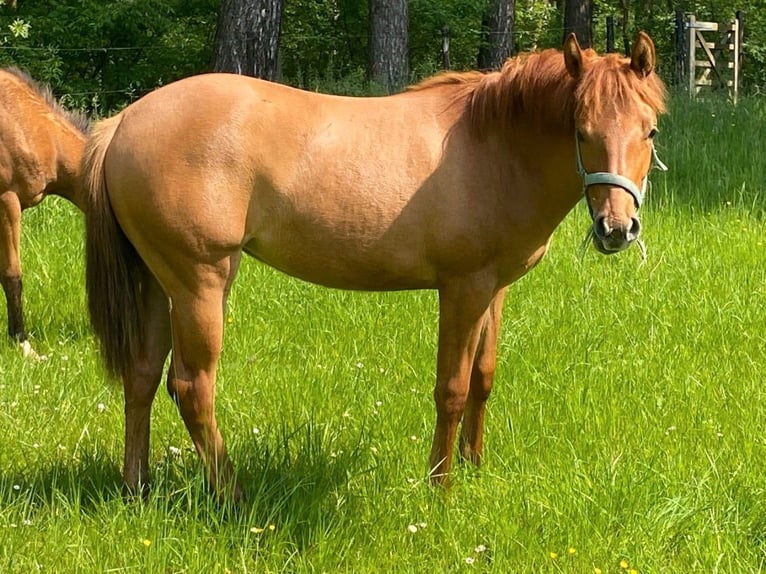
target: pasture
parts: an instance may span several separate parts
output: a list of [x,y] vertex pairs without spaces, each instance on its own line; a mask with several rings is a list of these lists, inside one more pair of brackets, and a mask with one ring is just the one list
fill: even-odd
[[0,345],[0,572],[474,572],[753,572],[766,570],[766,411],[763,366],[766,355],[766,237],[766,106],[762,100],[743,100],[736,109],[725,102],[690,103],[677,97],[661,123],[656,148],[670,172],[651,172],[653,185],[642,214],[648,259],[643,263],[636,248],[608,258],[579,246],[590,220],[582,203],[564,221],[544,262],[512,287],[506,299],[495,388],[487,412],[484,467],[456,468],[450,493],[429,486],[426,463],[434,421],[432,396],[438,306],[435,292],[355,293],[327,290],[291,279],[246,259],[232,293],[218,381],[218,417],[248,499],[239,509],[219,505],[208,492],[202,467],[174,405],[161,390],[154,407],[151,458],[153,492],[145,504],[125,502],[120,493],[123,434],[121,387],[108,385],[86,317],[81,216],[66,202],[53,198],[24,215],[22,252],[28,327],[43,362],[26,361],[8,341]]

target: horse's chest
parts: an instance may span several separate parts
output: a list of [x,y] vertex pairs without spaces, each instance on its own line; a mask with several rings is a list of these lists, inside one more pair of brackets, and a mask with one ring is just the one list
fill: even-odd
[[506,285],[512,283],[523,276],[540,262],[547,252],[551,240],[549,239],[541,244],[524,250],[507,259],[506,263],[501,267],[499,275],[500,283]]

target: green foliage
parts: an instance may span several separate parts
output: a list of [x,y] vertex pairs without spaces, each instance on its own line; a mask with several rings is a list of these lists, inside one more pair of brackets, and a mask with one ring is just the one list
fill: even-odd
[[[114,111],[154,88],[186,75],[208,71],[220,0],[120,0],[112,2],[97,0],[21,0],[16,10],[0,5],[0,65],[16,65],[28,69],[34,78],[50,84],[67,104],[99,115]],[[285,0],[280,60],[283,82],[312,89],[357,94],[370,92],[364,76],[367,64],[368,0]],[[766,0],[743,3],[739,0],[683,0],[671,6],[651,0],[637,0],[627,3],[627,12],[619,0],[593,0],[595,48],[605,49],[606,16],[615,18],[617,50],[622,51],[640,29],[650,32],[657,46],[659,71],[667,81],[673,80],[675,8],[696,14],[698,18],[720,22],[731,20],[738,9],[745,10],[745,59],[742,76],[744,91],[757,92],[766,88]],[[481,17],[488,0],[409,0],[410,68],[413,82],[441,70],[442,28],[450,28],[450,57],[452,69],[474,69],[481,40]],[[515,49],[521,51],[560,46],[563,34],[560,4],[546,0],[516,0]]]
[[476,67],[480,41],[481,19],[484,2],[480,0],[411,0],[410,5],[410,53],[413,71],[420,78],[432,74],[442,68],[442,29],[448,27],[450,36],[450,64],[453,69],[472,69]]
[[12,13],[4,12],[0,15],[0,23],[22,19],[32,25],[28,37],[16,38],[0,51],[0,65],[16,65],[27,69],[35,79],[52,85],[56,92],[67,95],[67,104],[95,113],[104,113],[122,106],[159,85],[207,69],[216,21],[217,0],[168,0],[161,2],[146,0],[103,2],[99,0],[45,0],[34,2],[20,2],[18,10]]
[[363,0],[286,0],[280,49],[280,62],[283,75],[293,84],[313,89],[318,83],[329,84],[348,76],[356,77],[366,69],[367,23],[367,3]]
[[11,32],[15,38],[28,38],[29,34],[30,24],[21,19],[15,19],[8,27]]

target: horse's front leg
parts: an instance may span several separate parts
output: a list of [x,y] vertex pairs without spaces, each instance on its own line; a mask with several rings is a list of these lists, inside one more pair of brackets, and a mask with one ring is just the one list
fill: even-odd
[[124,488],[128,495],[147,495],[150,481],[149,468],[149,455],[150,421],[152,404],[162,376],[163,367],[171,346],[169,307],[168,299],[157,282],[147,271],[142,293],[143,298],[144,330],[141,341],[141,352],[132,374],[124,379],[125,439],[123,472]]
[[461,430],[460,443],[460,454],[464,459],[480,465],[483,447],[484,418],[486,403],[491,392],[496,366],[496,351],[503,307],[503,302],[506,291],[505,287],[496,295],[491,304],[483,326],[481,338],[475,356],[470,379],[470,388]]
[[491,277],[481,275],[452,280],[439,290],[440,304],[439,337],[437,359],[437,377],[434,392],[436,411],[436,424],[430,458],[431,482],[446,484],[452,460],[457,428],[462,418],[469,391],[472,366],[483,328],[489,314],[488,307],[494,295],[494,282]]
[[10,190],[0,194],[0,282],[4,291],[7,303],[8,325],[8,333],[11,338],[23,344],[27,339],[27,334],[25,330],[22,303],[22,276],[20,256],[21,207],[17,194]]

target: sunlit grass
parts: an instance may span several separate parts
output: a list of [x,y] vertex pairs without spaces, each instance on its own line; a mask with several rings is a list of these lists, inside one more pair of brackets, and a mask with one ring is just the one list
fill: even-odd
[[764,355],[766,351],[766,268],[763,263],[765,159],[750,151],[764,148],[763,106],[745,101],[736,111],[722,103],[688,106],[675,102],[662,125],[657,147],[671,172],[651,174],[654,184],[643,218],[648,257],[643,263],[636,249],[611,258],[578,249],[589,218],[580,205],[557,231],[548,259],[511,289],[506,302],[496,385],[487,416],[486,461],[481,470],[458,466],[449,495],[427,484],[427,459],[434,419],[431,395],[435,365],[437,298],[433,292],[370,294],[331,291],[289,279],[252,261],[245,261],[231,297],[218,385],[218,417],[249,499],[240,509],[219,505],[206,489],[199,463],[177,412],[161,388],[155,403],[151,457],[154,492],[145,504],[128,503],[121,498],[122,402],[119,386],[107,384],[85,314],[81,225],[74,209],[53,199],[24,215],[24,257],[27,318],[36,349],[49,357],[41,363],[25,361],[10,343],[0,344],[0,572],[139,572],[426,571],[569,572],[747,572],[763,570],[766,552]]

